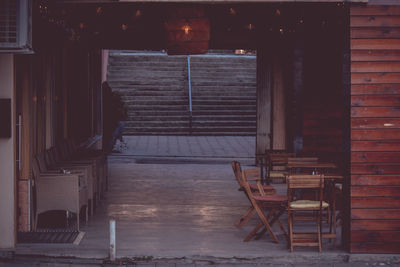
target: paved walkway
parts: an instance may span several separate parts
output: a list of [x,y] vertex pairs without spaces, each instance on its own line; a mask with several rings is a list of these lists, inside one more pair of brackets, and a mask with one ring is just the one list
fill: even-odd
[[220,157],[239,158],[254,157],[255,153],[255,137],[247,136],[124,136],[124,138],[128,144],[126,149],[122,149],[122,155],[147,156],[185,157]]

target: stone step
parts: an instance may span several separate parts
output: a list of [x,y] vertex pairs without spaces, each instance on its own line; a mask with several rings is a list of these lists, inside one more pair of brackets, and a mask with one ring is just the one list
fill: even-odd
[[241,82],[235,81],[237,82],[225,81],[198,81],[192,80],[191,83],[192,86],[206,86],[223,87],[221,86],[228,87],[238,87],[242,86],[247,87],[256,87],[256,82]]
[[193,127],[231,127],[256,127],[256,121],[193,121],[192,124]]
[[255,105],[228,105],[224,103],[217,106],[203,105],[199,105],[193,106],[193,111],[210,110],[208,111],[215,110],[224,110],[228,111],[241,110],[256,111],[256,109]]
[[197,106],[209,106],[220,105],[229,106],[234,105],[247,106],[245,105],[251,106],[255,106],[256,104],[256,100],[212,100],[201,100],[193,99],[192,101],[192,105]]
[[152,115],[153,116],[147,115],[139,115],[141,116],[135,115],[129,116],[129,122],[144,121],[189,121],[189,112],[187,115],[181,116],[177,115],[175,116],[169,115],[171,116],[163,116],[162,114],[158,116]]
[[112,62],[112,60],[109,64],[110,69],[119,68],[143,69],[148,69],[161,70],[165,69],[167,70],[171,68],[174,69],[183,69],[187,68],[187,64],[184,62],[161,62],[163,63],[155,62],[137,62],[133,64],[134,63],[128,62]]
[[245,101],[252,100],[256,101],[256,94],[252,95],[232,96],[233,95],[217,95],[219,96],[211,95],[196,95],[192,94],[192,98],[193,100],[204,101],[220,101],[241,100]]
[[175,106],[178,108],[181,106],[185,106],[189,105],[188,100],[167,100],[169,101],[163,100],[158,100],[152,99],[154,100],[149,99],[147,100],[126,100],[125,102],[127,105],[140,106],[144,105],[149,106],[155,106],[156,109],[159,106]]
[[188,103],[188,99],[187,95],[154,95],[150,96],[146,95],[122,95],[121,97],[125,102],[132,101],[146,101],[150,100],[159,101],[184,101],[187,103]]
[[164,105],[154,105],[156,106],[148,105],[142,105],[128,106],[127,109],[128,111],[132,111],[151,110],[170,111],[170,110],[181,111],[187,111],[189,107],[185,106],[169,105],[162,104]]
[[162,55],[158,54],[160,55],[139,55],[141,56],[133,55],[114,55],[110,56],[109,62],[133,62],[131,63],[140,62],[187,62],[187,57],[185,56],[172,56]]
[[175,128],[187,128],[191,125],[189,125],[189,121],[128,121],[127,120],[126,125],[127,128],[132,127],[132,128],[137,127],[141,127],[145,128],[156,127]]
[[231,110],[215,110],[211,111],[207,110],[193,110],[192,114],[194,115],[192,116],[209,116],[228,115],[233,115],[237,116],[248,115],[256,116],[256,110],[239,110],[241,109],[233,111]]
[[154,116],[158,117],[167,116],[185,116],[185,115],[189,116],[189,111],[187,110],[128,110],[128,115],[131,116]]
[[223,126],[210,127],[206,126],[208,127],[193,127],[192,130],[194,132],[252,132],[256,130],[256,127],[244,126],[243,127],[237,126],[234,127],[230,126],[223,127]]
[[115,80],[122,78],[130,77],[132,79],[141,78],[158,77],[162,78],[165,77],[186,77],[187,73],[186,71],[176,70],[161,71],[157,70],[158,71],[154,70],[149,71],[148,69],[144,70],[129,70],[123,69],[125,70],[116,70],[108,71],[107,75],[111,78]]
[[201,122],[202,121],[254,121],[255,123],[256,119],[256,116],[254,115],[243,115],[239,116],[233,115],[232,116],[226,115],[216,115],[212,116],[206,115],[195,115],[192,120]]
[[[113,90],[117,90],[121,93],[129,93],[129,91],[180,91],[185,90],[188,88],[182,84],[178,85],[180,86],[170,85],[164,85],[166,84],[160,85],[136,85],[133,87],[131,87],[127,85],[121,84],[117,84],[120,85],[122,85],[126,87],[119,86],[117,89],[113,88]],[[117,85],[114,82],[113,85]],[[110,85],[111,87],[111,82]]]

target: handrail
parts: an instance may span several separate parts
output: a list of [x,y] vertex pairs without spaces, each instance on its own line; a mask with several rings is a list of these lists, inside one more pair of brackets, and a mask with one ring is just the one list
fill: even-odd
[[191,135],[192,133],[192,102],[191,85],[191,73],[190,68],[191,70],[190,63],[190,55],[188,55],[187,57],[187,61],[188,67],[187,65],[188,73],[188,90],[189,108],[189,129]]

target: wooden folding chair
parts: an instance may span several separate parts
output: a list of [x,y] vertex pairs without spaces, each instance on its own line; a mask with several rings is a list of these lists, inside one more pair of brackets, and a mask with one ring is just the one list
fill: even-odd
[[[293,175],[289,175],[287,179],[288,199],[288,221],[289,235],[290,251],[292,252],[294,246],[314,246],[318,247],[320,253],[322,249],[321,241],[322,237],[322,212],[329,208],[329,204],[323,200],[324,178],[324,174],[315,175],[295,174]],[[314,220],[317,224],[317,232],[293,232],[293,225],[296,217],[295,214],[299,212],[303,213],[308,213],[309,217],[307,218]],[[295,190],[299,189],[303,190],[305,189],[315,191],[315,199],[301,199],[298,193],[295,198]],[[305,217],[300,217],[304,220]]]
[[[259,236],[263,235],[267,230],[274,242],[279,243],[276,235],[273,231],[271,227],[275,222],[278,224],[282,232],[286,235],[286,231],[280,221],[279,218],[285,210],[287,202],[287,195],[267,195],[262,193],[262,191],[258,194],[254,193],[250,186],[249,181],[253,180],[257,178],[260,179],[260,171],[257,167],[257,169],[252,169],[242,170],[242,183],[252,205],[255,211],[259,217],[261,221],[255,227],[244,240],[246,242],[256,235],[261,228],[265,226],[265,230],[261,231]],[[269,209],[268,214],[263,213],[265,209]]]
[[[239,185],[239,187],[238,191],[244,191],[244,192],[249,200],[251,205],[249,207],[243,215],[236,221],[235,226],[240,227],[246,224],[250,219],[256,212],[249,198],[249,197],[244,188],[241,176],[242,175],[242,171],[240,163],[236,161],[232,161],[232,168],[236,179]],[[256,184],[252,184],[250,183],[249,185],[252,191],[256,194],[271,195],[276,193],[276,191],[272,186],[266,185],[262,185],[260,180],[258,179],[257,179],[253,181],[257,183]],[[258,193],[257,193],[253,191],[257,191]],[[262,193],[260,193],[260,189]]]

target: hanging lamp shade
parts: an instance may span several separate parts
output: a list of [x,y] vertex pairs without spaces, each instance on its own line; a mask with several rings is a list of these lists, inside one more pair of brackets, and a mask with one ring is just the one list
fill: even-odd
[[210,33],[210,24],[208,19],[204,15],[204,10],[201,8],[179,8],[173,10],[165,23],[165,27],[167,35],[167,51],[169,55],[203,54],[208,52]]

